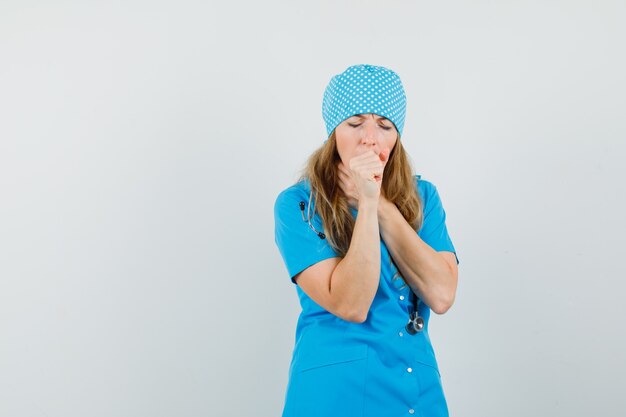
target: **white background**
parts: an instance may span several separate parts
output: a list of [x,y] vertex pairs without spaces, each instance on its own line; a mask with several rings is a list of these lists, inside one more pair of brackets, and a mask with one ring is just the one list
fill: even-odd
[[444,315],[431,315],[430,330],[452,416],[623,416],[626,405],[624,298],[626,102],[625,5],[624,1],[264,1],[234,2],[178,1],[0,1],[0,416],[22,417],[119,416],[279,416],[282,409],[299,303],[274,241],[273,206],[277,193],[293,183],[309,154],[326,139],[321,112],[322,92],[331,77],[353,64],[383,65],[399,73],[408,96],[404,141],[417,173],[437,186],[446,210],[448,229],[460,259],[456,304]]

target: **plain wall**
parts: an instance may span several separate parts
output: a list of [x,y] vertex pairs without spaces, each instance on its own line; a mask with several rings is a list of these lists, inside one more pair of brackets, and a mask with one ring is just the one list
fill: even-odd
[[143,1],[0,1],[0,415],[13,417],[132,416],[279,416],[282,408],[300,304],[274,241],[273,204],[278,193],[294,182],[307,157],[326,139],[321,112],[322,92],[332,76],[357,63],[384,65],[400,74],[408,99],[403,139],[417,174],[437,185],[447,214],[447,226],[460,259],[457,301],[445,315],[431,314],[430,331],[452,417],[623,416],[626,409],[626,339],[623,332],[624,296],[626,110],[625,5],[623,1],[267,1],[263,2]]

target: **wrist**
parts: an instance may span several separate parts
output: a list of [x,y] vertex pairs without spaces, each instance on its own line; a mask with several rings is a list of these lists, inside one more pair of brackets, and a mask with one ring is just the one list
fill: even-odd
[[378,200],[367,200],[363,199],[358,201],[358,212],[365,211],[378,212],[379,207],[380,205]]
[[390,211],[390,209],[392,209],[396,206],[392,202],[386,199],[381,197],[381,198],[378,205],[377,212],[380,222],[380,220],[384,220],[388,215]]

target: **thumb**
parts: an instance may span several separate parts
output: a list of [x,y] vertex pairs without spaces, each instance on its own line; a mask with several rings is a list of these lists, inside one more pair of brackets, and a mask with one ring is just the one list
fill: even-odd
[[386,162],[388,158],[389,154],[389,151],[386,149],[384,149],[380,151],[379,157],[382,162]]

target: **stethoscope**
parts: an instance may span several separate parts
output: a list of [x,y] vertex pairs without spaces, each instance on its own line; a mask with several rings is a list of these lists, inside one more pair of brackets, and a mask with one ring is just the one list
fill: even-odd
[[405,327],[407,332],[412,335],[422,331],[424,327],[424,322],[423,318],[419,316],[417,305],[418,301],[416,294],[411,290],[411,304],[409,316],[409,320]]
[[[424,322],[423,318],[419,316],[418,309],[418,299],[416,294],[411,289],[411,305],[409,308],[409,320],[405,327],[406,330],[409,334],[414,335],[423,330],[424,326]],[[305,201],[300,201],[299,205],[301,212],[303,221],[308,223],[310,228],[317,234],[320,239],[325,239],[325,234],[316,230],[312,224],[310,218],[310,204],[312,196],[312,191],[309,200],[309,209],[307,209],[307,214],[305,217],[304,209],[305,205]]]

